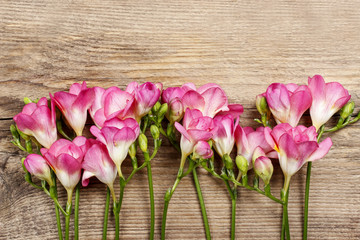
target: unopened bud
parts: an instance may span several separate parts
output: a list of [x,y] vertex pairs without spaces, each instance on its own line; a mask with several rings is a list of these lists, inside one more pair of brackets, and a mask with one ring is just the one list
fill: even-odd
[[147,152],[148,141],[146,136],[144,136],[146,135],[142,133],[141,135],[140,133],[138,140],[140,148],[143,152]]
[[14,141],[18,143],[20,140],[20,136],[15,125],[13,123],[10,127],[10,130],[12,134]]
[[160,102],[156,102],[156,103],[153,107],[152,109],[154,113],[157,113],[159,110],[161,106]]
[[159,110],[158,114],[158,118],[161,122],[167,112],[168,110],[168,105],[169,104],[166,103],[162,104]]
[[353,113],[355,105],[354,102],[348,102],[344,107],[343,105],[343,109],[342,107],[340,111],[340,116],[342,119],[346,119],[348,117]]
[[134,159],[136,156],[136,142],[135,142],[132,144],[131,145],[129,149],[129,155],[131,159]]
[[230,156],[227,154],[226,153],[223,157],[225,167],[227,168],[225,169],[231,170],[233,169],[233,165],[234,165],[232,160]]
[[24,103],[27,104],[34,102],[30,99],[31,98],[26,97],[24,99]]
[[159,128],[155,125],[151,125],[150,130],[151,134],[154,140],[155,139],[159,139],[160,135],[160,133]]
[[261,156],[255,160],[254,165],[254,170],[257,175],[263,180],[265,185],[268,185],[272,176],[273,172],[273,167],[272,163],[270,159],[264,156]]
[[238,168],[242,175],[246,175],[248,170],[249,164],[247,159],[243,156],[242,155],[238,155],[236,158],[236,164]]
[[268,115],[270,111],[269,107],[268,106],[266,98],[261,94],[256,97],[256,105],[258,112],[262,115]]

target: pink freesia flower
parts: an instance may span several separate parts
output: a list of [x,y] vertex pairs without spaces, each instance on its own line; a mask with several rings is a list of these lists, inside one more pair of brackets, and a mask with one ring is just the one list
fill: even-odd
[[104,91],[99,88],[94,88],[95,94],[95,99],[89,111],[89,112],[93,119],[96,125],[100,128],[103,126],[105,121],[112,118],[116,117],[120,119],[131,118],[136,118],[135,106],[136,107],[135,99],[133,95],[125,91],[124,91],[117,87],[111,87]]
[[203,114],[199,110],[193,109],[194,110],[186,109],[183,121],[183,125],[182,125],[175,121],[175,126],[177,130],[181,133],[180,145],[182,153],[182,157],[181,161],[180,168],[183,168],[186,159],[193,151],[195,145],[200,141],[208,141],[212,136],[211,132],[214,127],[212,118],[201,115]]
[[308,87],[303,85],[299,86],[295,84],[288,84],[286,85],[278,83],[273,83],[267,88],[266,95],[266,99],[270,109],[275,119],[278,124],[283,123],[288,123],[292,126],[295,127],[298,123],[300,119],[303,114],[311,105],[312,98]]
[[183,105],[182,102],[182,98],[186,91],[183,87],[169,87],[162,92],[161,101],[168,104],[168,112],[166,113],[166,117],[170,122],[171,124],[182,119],[185,110]]
[[86,82],[83,82],[81,86],[79,83],[74,83],[70,88],[69,92],[56,92],[53,97],[50,93],[51,100],[52,99],[64,116],[68,122],[75,132],[77,136],[81,136],[84,127],[86,122],[87,116],[87,111],[93,103],[94,99],[94,88],[86,88]]
[[20,130],[26,134],[34,137],[40,144],[46,148],[49,148],[57,139],[56,118],[55,113],[55,109],[53,103],[51,103],[51,110],[48,106],[48,101],[44,96],[36,103],[30,103],[25,105],[21,113],[20,113],[13,117],[19,130]]
[[271,161],[268,157],[264,156],[259,156],[261,157],[256,158],[253,164],[255,173],[263,180],[265,185],[268,185],[272,176],[273,172],[273,166]]
[[24,165],[29,173],[33,174],[34,175],[40,179],[43,180],[47,181],[50,186],[52,187],[53,183],[51,176],[50,168],[48,164],[45,159],[41,156],[37,154],[29,154],[24,161]]
[[73,190],[79,181],[81,176],[81,166],[83,159],[83,153],[80,147],[74,143],[68,140],[64,139],[59,139],[48,149],[42,148],[41,152],[47,162],[54,171],[57,177],[61,183],[68,192],[68,197],[71,197]]
[[136,119],[139,123],[141,119],[141,118],[147,114],[159,99],[162,89],[162,84],[156,84],[149,82],[143,83],[145,84],[140,85],[139,86],[137,82],[132,82],[127,86],[126,91],[127,92],[133,95],[134,95],[135,99],[136,113]]
[[278,156],[273,150],[273,148],[269,145],[265,139],[264,132],[264,127],[260,127],[255,130],[250,127],[246,127],[242,128],[239,124],[235,130],[235,140],[237,148],[237,154],[245,157],[248,161],[248,165],[250,170],[252,167],[252,161],[255,150],[258,147],[263,151],[266,156],[273,158]]
[[310,114],[313,124],[317,130],[324,124],[338,111],[349,101],[351,97],[348,92],[340,83],[336,82],[325,83],[323,77],[319,75],[316,75],[312,78],[309,77],[308,82],[312,97],[312,103],[310,109]]
[[210,146],[208,142],[204,141],[199,141],[194,147],[193,152],[196,156],[197,157],[204,159],[208,159],[212,157],[213,153]]
[[115,118],[105,121],[105,122],[101,130],[95,126],[91,126],[90,130],[93,135],[97,137],[97,140],[105,144],[108,150],[109,155],[117,167],[118,172],[120,177],[123,177],[121,170],[121,164],[125,159],[128,153],[130,145],[136,140],[139,135],[140,130],[139,125],[135,119],[129,118],[122,120]]
[[234,137],[235,133],[235,130],[238,125],[239,121],[239,117],[236,118],[234,123],[234,119],[233,115],[229,114],[228,115],[218,116],[217,115],[214,119],[214,123],[215,127],[212,132],[213,136],[212,138],[214,142],[214,147],[218,154],[222,157],[226,154],[230,155],[231,152],[233,148],[235,141]]
[[290,179],[306,162],[313,161],[323,158],[328,152],[332,145],[331,139],[327,138],[320,143],[317,143],[317,134],[314,126],[307,128],[303,126],[298,126],[294,128],[288,124],[278,124],[272,131],[269,127],[265,128],[265,137],[270,146],[277,151],[280,165],[285,177],[284,191],[287,191]]
[[87,186],[89,182],[89,178],[95,176],[102,182],[108,186],[112,193],[114,192],[113,183],[116,177],[117,173],[116,166],[110,157],[107,149],[105,145],[100,142],[97,142],[90,147],[86,153],[82,165],[84,171],[82,179],[82,185]]
[[197,109],[201,111],[204,116],[214,117],[218,113],[222,111],[229,111],[227,97],[225,93],[221,87],[216,84],[210,83],[202,86],[195,90],[193,84],[189,84],[182,87],[189,90],[182,96],[182,102],[184,106],[184,109],[188,108],[193,109]]

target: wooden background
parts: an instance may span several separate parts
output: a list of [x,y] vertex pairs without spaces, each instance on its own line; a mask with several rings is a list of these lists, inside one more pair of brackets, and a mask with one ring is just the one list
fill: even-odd
[[[360,1],[314,1],[310,0],[294,1],[237,1],[233,0],[201,1],[160,1],[156,0],[142,1],[64,0],[54,1],[34,0],[12,1],[0,0],[0,220],[0,239],[56,239],[57,235],[53,203],[41,192],[28,185],[24,180],[20,162],[23,153],[10,144],[11,137],[8,129],[14,115],[23,109],[23,97],[38,98],[60,90],[66,90],[74,82],[87,81],[89,86],[109,87],[114,85],[122,87],[132,81],[149,81],[162,82],[165,87],[177,86],[190,81],[199,86],[211,82],[220,84],[228,94],[230,102],[243,104],[245,108],[241,121],[242,125],[258,126],[251,120],[258,116],[254,108],[254,98],[273,82],[305,84],[309,75],[322,74],[327,81],[339,81],[349,90],[356,105],[360,107]],[[360,239],[360,152],[359,143],[360,125],[357,123],[332,135],[334,145],[327,157],[313,164],[310,207],[309,239]],[[279,239],[281,209],[279,205],[255,193],[241,188],[239,195],[237,214],[237,239]],[[167,226],[167,239],[204,239],[205,235],[197,197],[191,177],[185,177],[179,186],[170,203]],[[121,239],[148,239],[150,218],[146,171],[141,171],[128,185],[121,214]],[[223,183],[210,176],[204,171],[199,171],[200,179],[209,217],[213,239],[228,239],[230,224],[230,199]],[[94,179],[88,188],[81,190],[80,211],[80,239],[100,239],[102,226],[105,196],[105,187]],[[173,184],[179,164],[179,155],[165,142],[153,164],[156,211],[156,238],[159,238],[164,194],[167,188]],[[301,239],[304,184],[306,168],[303,168],[292,180],[290,199],[290,222],[293,239]],[[282,183],[282,173],[277,164],[272,182],[274,194],[279,191]],[[114,236],[113,217],[109,217],[109,240]],[[60,189],[60,201],[65,202],[65,192]],[[129,173],[130,165],[128,160],[124,167],[124,172]],[[310,122],[307,115],[304,122]]]

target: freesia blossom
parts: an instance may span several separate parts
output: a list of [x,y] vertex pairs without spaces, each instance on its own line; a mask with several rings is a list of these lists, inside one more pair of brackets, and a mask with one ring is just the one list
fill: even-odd
[[351,97],[348,92],[340,83],[336,82],[325,83],[323,77],[319,75],[315,75],[314,77],[308,79],[308,85],[311,92],[312,98],[312,103],[310,109],[310,114],[313,124],[317,130],[324,124],[338,111],[349,101]]
[[294,128],[294,127],[286,123],[277,125],[273,130],[267,127],[264,132],[266,140],[271,147],[277,151],[280,165],[285,177],[284,190],[287,191],[291,177],[307,162],[314,161],[323,158],[328,152],[332,145],[331,139],[327,138],[320,143],[317,143],[317,134],[314,126],[307,128],[301,125]]
[[273,166],[271,161],[268,157],[264,156],[259,156],[261,157],[256,158],[253,164],[255,173],[263,180],[265,185],[268,185],[272,176],[273,172]]
[[81,166],[83,159],[83,153],[80,147],[74,143],[68,140],[64,139],[59,139],[48,149],[42,148],[41,152],[47,162],[54,171],[57,177],[61,183],[68,192],[68,197],[71,197],[73,190],[79,181],[81,176]]
[[40,144],[46,148],[49,148],[57,139],[56,118],[55,113],[55,109],[53,103],[51,103],[51,110],[48,106],[48,101],[44,96],[36,103],[29,103],[25,105],[21,113],[17,114],[14,118],[17,126],[22,132],[26,134],[34,137]]
[[292,126],[295,127],[298,123],[301,117],[306,110],[310,108],[312,99],[309,88],[303,85],[299,86],[295,84],[288,84],[286,85],[278,83],[273,83],[267,88],[266,95],[266,99],[270,109],[275,119],[278,124],[283,123],[288,123]]
[[89,178],[95,176],[102,182],[108,186],[112,193],[114,191],[113,187],[113,183],[116,177],[117,173],[116,166],[110,157],[107,149],[105,145],[100,142],[97,142],[92,145],[85,154],[83,164],[82,162],[82,167],[84,171],[82,178],[82,185],[87,186],[89,182]]
[[187,90],[182,87],[169,87],[163,91],[161,97],[161,101],[168,104],[168,110],[166,114],[166,118],[170,121],[171,124],[182,119],[185,110],[183,105],[182,102],[182,98],[185,93]]
[[105,90],[100,88],[94,88],[95,96],[94,101],[89,110],[90,115],[95,123],[99,128],[103,127],[105,121],[112,118],[116,117],[120,119],[131,118],[135,118],[136,114],[135,110],[136,106],[135,97],[131,94],[116,87],[111,87]]
[[177,130],[181,133],[180,145],[182,153],[182,157],[181,161],[180,168],[183,168],[186,159],[193,151],[195,145],[200,141],[208,141],[212,136],[211,132],[214,127],[212,118],[201,115],[203,114],[199,110],[193,109],[191,110],[187,108],[183,120],[183,125],[175,121],[175,126]]
[[217,116],[214,119],[214,123],[215,127],[212,132],[213,134],[214,147],[218,154],[222,157],[226,154],[230,154],[233,148],[235,141],[234,137],[235,133],[235,130],[238,125],[239,121],[239,117],[237,117],[234,122],[234,118],[231,114],[227,114],[229,115]]
[[204,116],[213,117],[218,113],[222,111],[229,111],[228,104],[228,100],[226,95],[222,88],[216,84],[210,83],[202,86],[197,89],[195,87],[192,83],[184,86],[192,90],[188,90],[182,97],[182,102],[184,106],[184,109],[188,108],[193,109],[197,109],[201,111]]
[[90,130],[93,135],[97,137],[97,140],[105,144],[108,150],[109,155],[117,167],[118,173],[120,177],[123,177],[121,170],[121,164],[125,159],[128,153],[130,145],[136,140],[139,135],[140,130],[138,122],[134,119],[130,118],[123,120],[117,118],[113,118],[105,122],[101,130],[95,126],[91,126]]
[[84,127],[86,122],[87,116],[87,111],[93,103],[94,99],[94,88],[86,88],[86,82],[83,82],[81,86],[79,83],[74,83],[70,88],[69,92],[65,92],[63,91],[55,93],[53,97],[50,93],[51,98],[65,117],[69,124],[75,132],[77,136],[81,136]]
[[136,115],[135,117],[139,123],[141,119],[141,118],[147,114],[159,99],[162,89],[162,83],[156,84],[149,82],[147,82],[141,85],[140,85],[136,82],[132,82],[127,86],[126,91],[127,92],[135,96],[135,106]]
[[212,157],[213,153],[210,146],[208,142],[204,141],[199,141],[194,147],[193,152],[195,156],[204,159],[208,159]]
[[24,161],[24,165],[29,173],[30,173],[34,175],[40,179],[48,182],[51,187],[53,183],[51,176],[50,168],[48,164],[45,159],[41,156],[37,154],[29,154]]
[[256,147],[260,147],[263,152],[264,150],[264,156],[266,155],[273,158],[277,156],[274,152],[272,147],[266,142],[264,134],[264,127],[260,127],[255,130],[250,127],[246,127],[242,128],[239,124],[235,130],[235,140],[237,148],[237,154],[245,157],[248,161],[248,166],[250,170],[252,167],[252,160]]

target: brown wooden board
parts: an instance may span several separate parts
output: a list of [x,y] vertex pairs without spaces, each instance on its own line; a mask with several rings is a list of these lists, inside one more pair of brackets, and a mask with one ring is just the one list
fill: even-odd
[[[242,103],[246,110],[241,118],[241,125],[259,126],[251,119],[258,117],[254,102],[255,96],[265,91],[267,86],[273,82],[306,84],[308,75],[322,74],[326,81],[339,81],[349,90],[356,105],[360,106],[360,1],[236,1],[232,0],[214,1],[137,1],[84,1],[0,0],[0,239],[57,239],[57,231],[53,204],[46,195],[25,182],[20,162],[23,155],[16,147],[10,144],[11,138],[9,128],[12,117],[23,108],[23,97],[38,98],[60,90],[67,90],[73,82],[87,81],[89,86],[109,87],[115,85],[122,88],[131,81],[147,81],[162,82],[165,87],[178,86],[187,82],[193,82],[198,86],[211,82],[220,84],[228,95],[230,103]],[[360,152],[359,143],[360,125],[357,123],[334,134],[324,135],[333,137],[334,146],[325,158],[313,164],[310,203],[309,226],[309,239],[360,239]],[[281,207],[267,198],[244,189],[240,189],[237,211],[236,239],[279,239],[281,224]],[[167,225],[167,239],[204,239],[205,235],[199,206],[192,178],[183,178],[170,203]],[[120,239],[147,239],[149,235],[150,215],[146,170],[138,173],[126,188],[120,223]],[[203,170],[198,171],[206,205],[213,239],[229,239],[230,227],[231,201],[223,183],[212,177]],[[101,239],[102,227],[106,189],[103,184],[92,178],[90,186],[81,189],[80,210],[80,239]],[[156,215],[155,237],[159,240],[164,196],[166,189],[172,185],[177,173],[180,157],[165,139],[163,145],[152,164],[155,195]],[[301,239],[306,168],[302,168],[292,179],[289,208],[291,232],[293,239]],[[282,172],[276,163],[272,184],[274,194],[278,193],[282,183]],[[108,235],[111,240],[114,236],[114,217],[110,214]],[[128,159],[124,165],[124,173],[129,174],[131,165]],[[65,191],[60,188],[59,193],[60,202],[65,203]],[[308,114],[302,123],[310,124]]]

